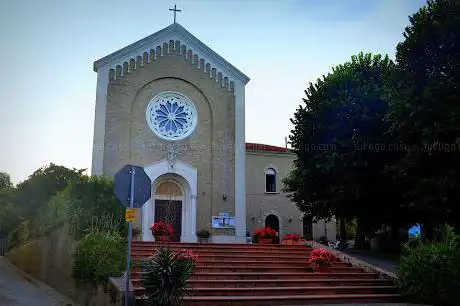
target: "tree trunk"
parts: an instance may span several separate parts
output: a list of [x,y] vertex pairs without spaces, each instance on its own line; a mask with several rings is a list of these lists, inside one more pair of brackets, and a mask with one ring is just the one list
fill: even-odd
[[394,221],[391,225],[391,236],[390,251],[395,252],[399,252],[400,250],[400,245],[399,228],[399,224],[395,222]]
[[429,241],[432,241],[434,234],[434,228],[431,224],[430,222],[424,222],[422,226],[421,234],[423,238]]
[[341,217],[340,220],[340,241],[343,242],[347,241],[346,225],[346,221],[345,217]]
[[359,217],[357,221],[357,226],[355,236],[355,241],[354,248],[357,249],[364,249],[366,248],[365,237],[365,233],[366,233],[362,220],[361,222]]

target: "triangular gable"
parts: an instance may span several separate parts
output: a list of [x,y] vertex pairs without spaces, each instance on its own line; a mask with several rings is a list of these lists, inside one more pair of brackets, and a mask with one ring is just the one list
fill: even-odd
[[180,44],[187,45],[187,49],[192,49],[194,54],[198,54],[200,58],[204,58],[206,62],[226,76],[231,79],[236,79],[244,84],[248,83],[250,79],[243,73],[207,46],[197,38],[180,25],[175,23],[159,31],[136,42],[94,62],[94,71],[98,71],[101,67],[106,67],[109,69],[116,69],[117,66],[123,66],[123,63],[128,63],[132,61],[146,53],[150,53],[150,50],[155,50],[157,46],[161,46],[165,43],[169,43],[169,41],[180,41]]

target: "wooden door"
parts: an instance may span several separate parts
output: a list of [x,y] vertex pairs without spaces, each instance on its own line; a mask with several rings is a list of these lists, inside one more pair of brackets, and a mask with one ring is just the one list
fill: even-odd
[[182,210],[182,201],[166,200],[155,200],[155,222],[162,220],[167,223],[171,224],[174,230],[174,234],[171,238],[171,241],[178,242],[180,241],[181,232]]

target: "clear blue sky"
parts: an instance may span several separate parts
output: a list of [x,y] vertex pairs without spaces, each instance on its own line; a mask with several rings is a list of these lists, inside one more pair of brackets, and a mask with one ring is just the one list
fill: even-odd
[[425,0],[253,0],[233,0],[229,1],[209,0],[164,1],[156,0],[39,0],[0,0],[0,63],[3,68],[0,79],[0,170],[10,173],[14,182],[22,181],[36,169],[51,162],[70,167],[90,169],[91,163],[96,76],[92,68],[93,61],[172,24],[172,14],[167,10],[175,4],[183,11],[178,16],[178,22],[214,50],[251,78],[246,90],[246,138],[248,142],[259,142],[282,146],[291,128],[289,119],[301,101],[307,84],[360,51],[394,55],[395,45],[402,40],[402,33],[408,22],[408,17],[424,4]]

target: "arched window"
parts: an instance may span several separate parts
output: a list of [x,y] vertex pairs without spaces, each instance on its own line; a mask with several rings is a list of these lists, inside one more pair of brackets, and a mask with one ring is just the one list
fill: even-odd
[[272,168],[267,168],[265,171],[265,192],[268,193],[276,193],[276,171]]

